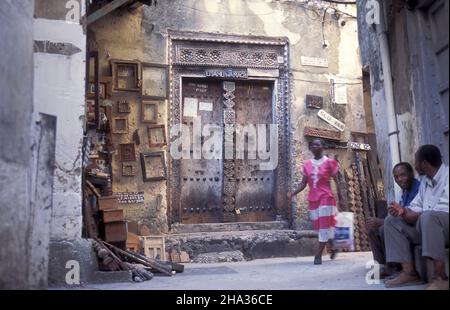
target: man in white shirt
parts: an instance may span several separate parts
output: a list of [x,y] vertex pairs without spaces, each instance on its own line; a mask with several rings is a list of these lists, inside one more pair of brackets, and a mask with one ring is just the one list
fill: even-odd
[[415,154],[415,167],[420,176],[424,176],[419,188],[419,192],[411,203],[408,209],[396,203],[391,203],[388,209],[389,215],[385,220],[385,232],[386,258],[387,262],[397,262],[402,264],[403,271],[395,278],[385,282],[387,287],[415,284],[421,282],[414,268],[411,244],[422,244],[422,256],[429,258],[433,261],[435,274],[433,280],[427,289],[449,289],[447,276],[445,270],[445,249],[449,242],[449,174],[448,167],[443,164],[441,154],[438,148],[433,145],[422,145]]

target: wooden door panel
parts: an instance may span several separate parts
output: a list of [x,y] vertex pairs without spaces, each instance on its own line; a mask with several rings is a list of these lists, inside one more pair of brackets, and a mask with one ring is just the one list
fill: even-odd
[[[235,165],[236,187],[236,210],[238,210],[236,217],[236,221],[247,222],[251,222],[270,221],[275,219],[275,186],[274,171],[260,170],[259,165],[262,162],[257,155],[255,159],[249,158],[248,145],[254,138],[253,133],[259,134],[257,124],[272,124],[272,83],[261,83],[239,82],[236,86],[235,96],[236,126],[242,128],[249,125],[253,127],[254,131],[250,131],[244,139],[245,144],[244,155],[244,159],[235,159]],[[266,135],[267,139],[266,146],[269,147],[268,141],[269,133],[268,130]]]
[[[181,196],[180,203],[182,223],[190,224],[195,223],[212,223],[221,221],[223,176],[223,163],[221,159],[205,159],[202,153],[201,159],[193,159],[194,151],[191,145],[191,159],[182,159],[181,166]],[[221,128],[222,124],[221,92],[221,86],[219,82],[199,80],[200,79],[191,79],[187,80],[183,80],[183,112],[185,98],[196,98],[198,107],[196,115],[201,116],[201,128],[207,124],[213,124]],[[219,141],[217,149],[209,148],[207,152],[222,154],[222,134],[219,130],[215,135]],[[183,116],[183,123],[190,127],[191,139],[192,143],[193,135],[194,117],[190,116]],[[209,139],[202,140],[200,136],[202,147]]]

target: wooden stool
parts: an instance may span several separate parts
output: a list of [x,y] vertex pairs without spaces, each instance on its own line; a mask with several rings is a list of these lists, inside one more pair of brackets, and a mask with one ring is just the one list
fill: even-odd
[[153,258],[157,258],[159,255],[159,260],[164,261],[166,261],[165,244],[165,237],[163,236],[141,236],[143,243],[144,252],[145,256]]

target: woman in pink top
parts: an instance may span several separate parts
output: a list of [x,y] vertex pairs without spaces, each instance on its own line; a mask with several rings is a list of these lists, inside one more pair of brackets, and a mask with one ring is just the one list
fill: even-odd
[[[310,215],[314,229],[318,231],[319,247],[318,251],[314,259],[314,264],[322,264],[322,253],[328,241],[330,243],[332,251],[330,256],[331,260],[335,258],[336,252],[332,247],[332,241],[334,238],[334,229],[336,222],[335,217],[337,213],[336,203],[331,188],[330,179],[333,178],[338,185],[336,176],[339,168],[338,162],[323,155],[323,142],[319,139],[314,139],[310,144],[310,150],[313,154],[314,158],[305,162],[303,168],[303,178],[298,188],[292,192],[288,192],[288,198],[290,203],[293,196],[304,190],[308,183],[309,189],[308,198]],[[340,208],[342,211],[342,196],[339,187],[337,185]]]

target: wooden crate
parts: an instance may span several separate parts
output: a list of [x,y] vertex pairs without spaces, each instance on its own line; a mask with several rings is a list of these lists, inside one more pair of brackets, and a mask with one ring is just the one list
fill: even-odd
[[102,210],[109,210],[118,209],[118,197],[116,196],[106,196],[104,197],[99,197],[98,199],[99,209]]
[[143,236],[141,237],[143,241],[144,255],[148,257],[154,258],[158,258],[158,256],[161,261],[166,261],[165,242],[165,237],[160,235],[161,236]]
[[124,221],[124,210],[122,209],[114,209],[110,210],[104,210],[102,211],[103,215],[103,221],[104,223],[119,222]]
[[141,241],[139,236],[138,235],[131,232],[129,232],[127,233],[127,237],[126,246],[127,250],[139,253],[141,252]]
[[126,241],[127,239],[127,232],[126,223],[125,221],[121,221],[119,222],[114,222],[106,223],[104,224],[105,230],[105,241],[107,242],[111,242]]

